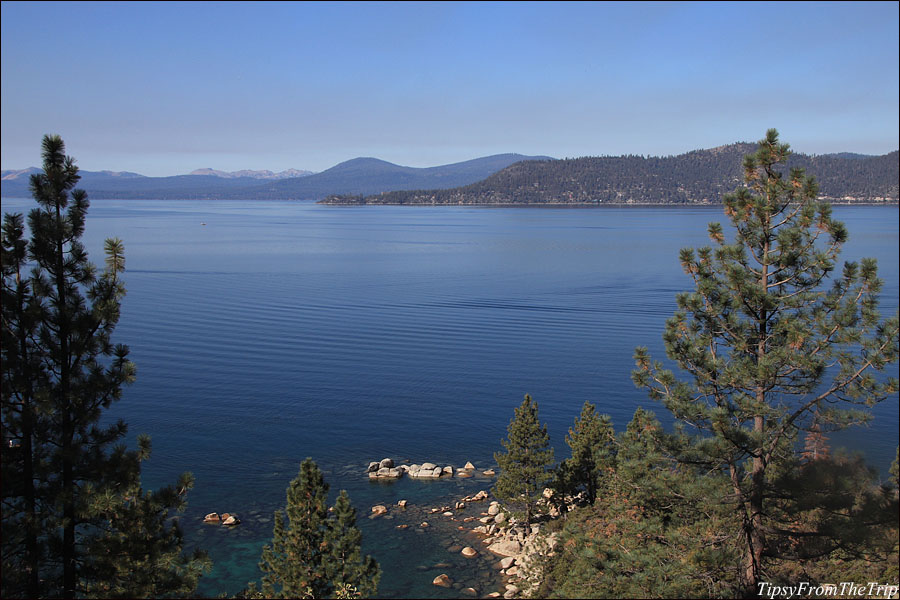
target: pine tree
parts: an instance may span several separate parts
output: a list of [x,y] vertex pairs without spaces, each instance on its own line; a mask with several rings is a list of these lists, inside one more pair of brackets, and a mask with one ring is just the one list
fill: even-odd
[[598,415],[593,404],[585,402],[580,415],[566,437],[566,441],[571,449],[571,458],[565,460],[558,470],[558,490],[564,495],[575,495],[583,491],[586,503],[593,504],[615,465],[615,435],[609,415]]
[[506,452],[495,453],[494,456],[501,470],[493,490],[495,496],[523,517],[527,527],[538,507],[545,486],[553,480],[553,474],[550,468],[553,462],[553,450],[550,446],[546,425],[541,426],[538,419],[538,406],[527,393],[523,402],[514,412],[515,416],[508,426],[508,439],[501,442]]
[[[360,558],[361,535],[355,525],[356,514],[350,503],[346,493],[342,491],[334,508],[334,517],[330,519],[327,504],[328,486],[321,471],[312,459],[307,458],[301,465],[299,474],[290,484],[287,490],[286,522],[284,513],[276,511],[274,520],[272,544],[264,546],[259,566],[263,573],[261,592],[266,598],[325,598],[344,593],[359,593],[369,598],[375,594],[380,573],[377,563],[370,557]],[[250,593],[255,592],[255,586],[250,586]]]
[[323,569],[324,559],[323,549],[326,531],[328,486],[321,472],[313,461],[308,458],[301,464],[300,473],[290,484],[287,490],[286,523],[284,512],[275,511],[272,543],[263,548],[260,566],[265,575],[262,580],[262,592],[267,597],[292,598],[324,598],[330,595],[332,588]]
[[814,421],[806,435],[804,441],[804,448],[801,457],[806,461],[823,460],[830,457],[830,447],[828,442],[828,438],[822,431],[821,427]]
[[[146,439],[138,451],[127,451],[118,444],[128,428],[120,421],[104,428],[98,424],[103,410],[121,398],[123,386],[135,380],[135,367],[128,359],[128,346],[111,343],[125,290],[119,275],[124,271],[124,250],[120,240],[107,240],[106,268],[98,275],[81,241],[89,205],[85,192],[73,188],[81,177],[59,136],[45,136],[42,146],[44,171],[31,177],[31,191],[39,206],[27,217],[31,236],[26,242],[21,215],[6,215],[3,230],[3,351],[2,414],[4,441],[14,447],[3,455],[4,490],[3,595],[58,596],[72,597],[117,587],[104,578],[130,560],[149,543],[167,538],[167,556],[147,577],[154,580],[152,594],[189,593],[196,584],[196,575],[203,564],[180,559],[180,538],[161,520],[144,519],[139,537],[131,537],[126,530],[133,525],[116,518],[109,508],[129,504],[128,495],[140,490],[140,461],[150,454]],[[92,556],[89,551],[111,537],[119,540],[120,555]],[[153,503],[160,515],[177,506],[171,502]],[[188,575],[171,588],[173,573],[183,568]],[[123,595],[134,596],[138,588],[121,587]]]
[[342,490],[338,497],[334,506],[326,535],[327,553],[327,574],[336,591],[350,592],[364,598],[370,598],[375,595],[380,577],[380,569],[376,561],[370,556],[361,557],[360,550],[362,536],[356,525],[357,514],[351,503],[346,491]]
[[697,290],[677,296],[678,312],[666,324],[664,338],[667,356],[691,376],[689,381],[679,381],[674,374],[651,360],[645,348],[637,348],[634,381],[673,413],[677,420],[702,435],[692,449],[693,459],[730,476],[731,498],[741,519],[742,561],[741,582],[745,594],[756,594],[767,562],[777,556],[781,528],[771,510],[780,491],[772,487],[780,468],[793,461],[798,434],[818,425],[826,432],[866,421],[869,413],[856,407],[871,406],[897,391],[896,380],[881,380],[872,374],[898,358],[898,317],[881,322],[877,310],[877,295],[881,286],[873,259],[847,264],[828,290],[823,285],[833,270],[847,234],[843,225],[832,218],[829,204],[818,201],[815,181],[796,168],[786,177],[777,169],[790,155],[789,147],[779,142],[776,130],[770,130],[754,155],[744,158],[745,186],[725,198],[725,212],[735,229],[735,243],[727,244],[721,224],[711,223],[708,232],[717,248],[683,249],[680,258],[684,270],[693,280]]

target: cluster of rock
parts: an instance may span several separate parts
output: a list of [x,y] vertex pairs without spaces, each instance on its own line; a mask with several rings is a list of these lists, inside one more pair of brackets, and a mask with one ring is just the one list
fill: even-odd
[[[492,501],[481,513],[480,517],[454,511],[464,511],[469,503],[481,502],[489,499],[489,493],[483,490],[462,498],[454,503],[424,510],[433,515],[441,514],[450,520],[459,522],[458,530],[470,530],[465,524],[472,523],[471,531],[481,536],[487,552],[500,558],[496,565],[503,577],[505,590],[489,593],[484,597],[510,599],[533,594],[540,584],[542,563],[538,558],[553,554],[559,534],[541,534],[541,523],[532,523],[527,527],[506,511],[497,501]],[[461,469],[429,463],[395,466],[392,458],[370,463],[367,473],[370,478],[399,478],[405,474],[413,478],[466,477],[475,474],[475,467],[469,462]],[[433,579],[433,584],[442,587],[452,587],[469,596],[477,596],[478,592],[473,588],[464,589],[445,573]],[[558,518],[560,514],[551,501],[553,491],[545,489],[542,500],[544,519]],[[455,550],[467,558],[475,558],[485,554],[468,545],[462,549],[458,545]],[[375,518],[388,514],[389,508],[385,505],[375,505],[369,518]],[[398,524],[398,530],[413,527],[420,532],[430,525],[426,521],[416,525]],[[578,498],[565,497],[565,503],[571,511],[578,502]],[[398,508],[404,509],[407,502],[403,499],[397,503]],[[484,471],[483,475],[494,476],[494,471]]]
[[401,469],[394,466],[394,461],[388,457],[378,462],[370,462],[367,471],[369,478],[383,478],[394,479],[399,478],[403,475],[403,471]]
[[[527,527],[512,516],[496,501],[492,501],[479,516],[467,516],[459,520],[459,513],[452,512],[451,506],[457,510],[465,509],[468,503],[483,501],[490,497],[486,490],[462,498],[453,505],[430,508],[432,514],[441,513],[452,521],[460,520],[464,523],[478,522],[471,531],[483,537],[482,542],[489,553],[499,557],[496,567],[500,570],[506,588],[501,591],[490,593],[483,597],[509,599],[533,595],[540,584],[542,563],[539,558],[553,554],[558,541],[559,533],[541,534],[541,523],[532,523]],[[472,588],[462,589],[445,573],[433,579],[432,584],[442,587],[454,587],[466,595],[477,596],[477,591]],[[556,517],[550,515],[552,490],[546,489],[542,502],[545,513],[543,519]],[[470,546],[460,549],[458,545],[453,551],[459,551],[467,558],[475,558],[481,553]],[[567,505],[576,501],[567,497]],[[459,526],[458,530],[463,530],[465,526]]]
[[204,518],[204,523],[223,524],[221,525],[233,526],[239,524],[240,522],[236,515],[228,513],[224,513],[220,515],[214,512],[207,514]]
[[436,479],[445,476],[453,476],[454,470],[452,466],[447,466],[441,467],[427,461],[421,465],[415,464],[409,465],[405,470],[408,475],[412,478],[427,479]]
[[461,503],[470,502],[475,502],[482,501],[486,500],[489,496],[488,491],[482,490],[473,495],[467,496],[461,499]]
[[[434,578],[433,585],[446,588],[450,588],[453,584],[453,580],[445,573]],[[459,590],[464,594],[475,598],[478,594],[477,589],[470,587]]]
[[[541,524],[533,523],[528,527],[505,512],[499,503],[493,501],[488,508],[487,515],[478,520],[483,524],[475,527],[472,531],[486,536],[482,541],[490,552],[498,556],[503,557],[498,565],[503,575],[507,577],[506,589],[502,596],[507,599],[514,598],[524,593],[527,597],[535,591],[540,579],[539,567],[536,563],[536,557],[552,555],[560,533],[541,535]],[[545,489],[544,497],[545,503],[553,492]]]
[[[453,477],[454,473],[458,477],[471,477],[475,471],[475,467],[471,462],[467,462],[464,467],[455,469],[451,466],[441,466],[428,462],[417,464],[395,466],[393,459],[386,458],[378,462],[370,462],[367,470],[368,478],[373,479],[398,479],[405,474],[412,478],[423,479],[437,479],[443,477]],[[487,476],[492,476],[496,473],[492,470],[487,470],[482,473]]]

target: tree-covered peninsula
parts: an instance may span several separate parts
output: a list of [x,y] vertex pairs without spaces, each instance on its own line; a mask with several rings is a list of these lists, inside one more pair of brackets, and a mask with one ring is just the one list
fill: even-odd
[[[741,158],[755,149],[754,144],[738,143],[705,150],[698,150],[675,156],[657,157],[629,155],[518,162],[476,183],[457,188],[438,190],[395,191],[366,196],[333,195],[323,200],[324,204],[349,205],[369,204],[414,205],[565,205],[573,206],[617,204],[686,205],[722,204],[724,195],[742,182]],[[817,173],[820,199],[838,203],[898,203],[898,151],[881,156],[866,156],[846,153],[813,156],[801,154],[792,155],[786,166]]]

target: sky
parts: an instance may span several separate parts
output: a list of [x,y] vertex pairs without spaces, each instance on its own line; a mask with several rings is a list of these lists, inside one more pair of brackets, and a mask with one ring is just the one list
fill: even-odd
[[741,141],[756,142],[773,126],[795,151],[811,154],[838,152],[885,154],[899,147],[900,2],[802,3],[589,3],[430,3],[269,3],[3,2],[1,24],[2,169],[18,169],[40,165],[40,140],[45,133],[60,134],[82,170],[132,171],[153,176],[184,174],[198,168],[320,171],[353,157],[370,156],[407,166],[428,167],[506,152],[563,157],[633,154],[664,156]]

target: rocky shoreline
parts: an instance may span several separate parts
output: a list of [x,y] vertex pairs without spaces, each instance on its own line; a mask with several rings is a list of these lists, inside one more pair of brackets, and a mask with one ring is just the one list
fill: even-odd
[[[449,539],[448,551],[459,554],[469,560],[478,560],[494,571],[494,576],[484,578],[483,584],[475,586],[471,581],[459,582],[454,580],[451,563],[439,563],[433,567],[419,566],[418,570],[430,570],[436,567],[445,567],[445,571],[432,579],[432,585],[454,589],[466,596],[509,599],[527,595],[540,583],[539,558],[552,554],[558,538],[558,533],[543,535],[543,523],[532,523],[527,528],[514,517],[496,500],[492,500],[489,491],[481,490],[446,505],[436,506],[414,506],[404,499],[391,506],[380,504],[373,506],[369,518],[394,518],[402,522],[394,527],[398,530],[422,533],[426,531],[446,531]],[[470,462],[460,469],[428,463],[395,466],[392,458],[370,463],[366,473],[370,479],[399,479],[405,475],[417,479],[437,479],[443,477],[470,476],[477,470]],[[548,501],[552,492],[545,489],[544,502]],[[484,470],[482,474],[495,475],[494,470]]]

